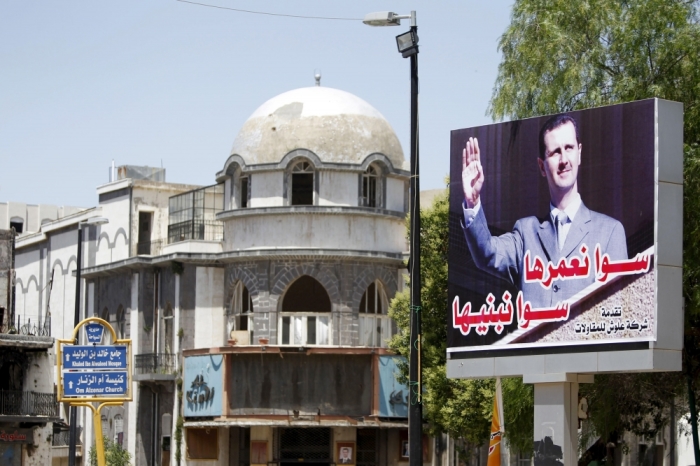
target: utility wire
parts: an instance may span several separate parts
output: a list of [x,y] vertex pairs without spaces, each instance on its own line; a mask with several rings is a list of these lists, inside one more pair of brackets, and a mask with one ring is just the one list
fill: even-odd
[[227,10],[245,13],[262,15],[286,17],[306,19],[329,20],[359,21],[361,21],[361,18],[326,17],[297,15],[274,13],[239,9],[208,4],[185,0],[175,0],[179,2],[207,7]]

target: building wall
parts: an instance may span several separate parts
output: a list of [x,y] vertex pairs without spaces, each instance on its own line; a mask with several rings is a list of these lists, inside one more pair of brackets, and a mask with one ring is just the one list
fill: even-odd
[[284,172],[280,171],[271,171],[269,172],[260,172],[252,174],[250,178],[251,186],[251,198],[249,204],[251,208],[256,207],[283,206],[283,194]]
[[224,346],[226,340],[224,316],[224,269],[211,267],[197,267],[195,281],[196,285],[195,313],[197,318],[194,330],[194,348],[204,348],[220,346]]
[[357,206],[359,197],[358,174],[355,172],[345,172],[329,170],[321,170],[316,172],[319,179],[318,186],[318,205],[334,205]]
[[342,215],[334,212],[324,213],[289,214],[277,213],[232,218],[225,221],[224,228],[224,250],[238,250],[276,248],[338,249],[402,253],[406,248],[404,218],[385,215],[347,213]]
[[279,342],[279,337],[277,333],[280,299],[293,281],[304,275],[308,275],[320,282],[328,293],[332,304],[332,345],[358,345],[358,332],[359,306],[363,293],[374,280],[380,280],[389,299],[396,294],[400,271],[396,266],[360,261],[325,260],[321,257],[298,259],[281,256],[278,260],[252,261],[237,263],[226,267],[226,300],[223,308],[229,308],[235,283],[240,280],[247,287],[252,298],[255,315],[255,337],[269,337],[271,345]]
[[115,184],[118,189],[100,192],[100,204],[102,216],[109,219],[109,223],[99,227],[99,234],[97,242],[97,248],[96,265],[104,264],[129,258],[130,230],[130,204],[131,188],[127,180],[122,180]]
[[408,207],[405,202],[407,190],[405,180],[401,178],[387,177],[386,180],[386,199],[385,208],[388,210],[405,212]]

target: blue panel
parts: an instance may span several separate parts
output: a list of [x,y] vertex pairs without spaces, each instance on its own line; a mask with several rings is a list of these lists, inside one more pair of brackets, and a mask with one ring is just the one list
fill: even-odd
[[95,344],[99,344],[101,343],[105,328],[101,323],[91,322],[85,325],[85,330],[88,343]]
[[408,414],[408,399],[409,391],[407,386],[397,382],[396,377],[398,374],[397,362],[406,360],[399,356],[379,356],[379,408],[381,417],[396,417],[407,418]]
[[67,372],[63,372],[63,386],[64,396],[78,396],[85,397],[96,396],[121,397],[127,395],[128,383],[128,375],[126,371],[89,371]]
[[222,412],[223,400],[223,355],[206,355],[204,356],[190,356],[185,358],[183,389],[185,393],[185,404],[184,417],[201,416],[220,416]]
[[127,349],[126,345],[108,346],[68,345],[63,345],[63,369],[127,369]]

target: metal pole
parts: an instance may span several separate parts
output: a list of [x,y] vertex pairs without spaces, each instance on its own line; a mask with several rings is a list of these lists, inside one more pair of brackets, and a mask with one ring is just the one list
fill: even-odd
[[[78,227],[78,243],[77,254],[76,277],[76,290],[75,301],[74,324],[74,328],[77,327],[80,322],[80,296],[82,253],[82,226],[79,222]],[[75,466],[76,462],[77,427],[77,406],[71,406],[70,409],[69,432],[69,441],[68,464],[70,466]],[[85,456],[85,452],[83,452],[83,456]]]
[[[410,345],[409,375],[410,383],[409,430],[409,466],[422,466],[422,407],[421,352],[421,285],[420,262],[420,194],[419,171],[418,128],[418,70],[417,53],[410,56],[411,105],[410,166],[411,170],[410,187],[411,200],[410,205],[410,268],[409,272],[411,292],[410,307]],[[412,23],[411,30],[417,35],[417,26]]]

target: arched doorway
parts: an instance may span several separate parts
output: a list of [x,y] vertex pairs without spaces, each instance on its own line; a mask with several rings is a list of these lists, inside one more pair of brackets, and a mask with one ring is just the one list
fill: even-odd
[[330,322],[331,302],[328,294],[323,285],[311,276],[304,275],[290,285],[283,297],[279,327],[280,336],[279,343],[283,345],[330,345]]

